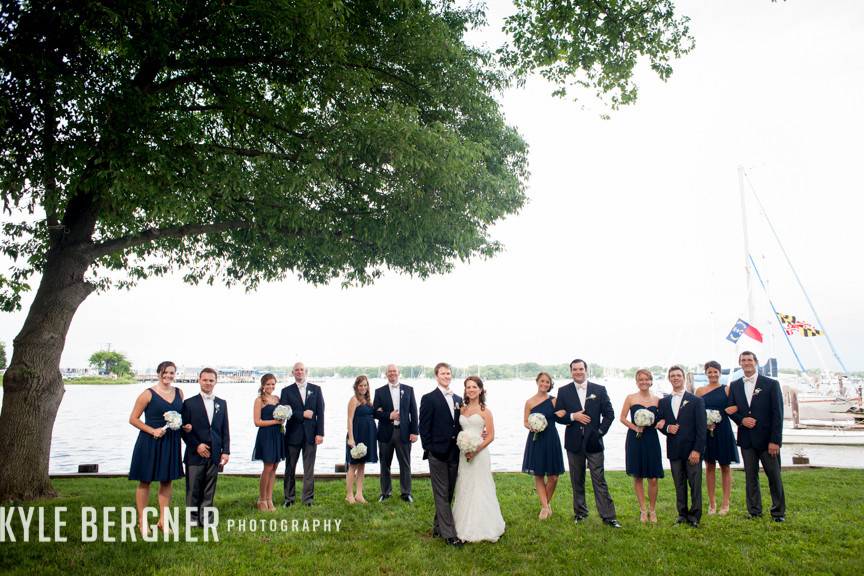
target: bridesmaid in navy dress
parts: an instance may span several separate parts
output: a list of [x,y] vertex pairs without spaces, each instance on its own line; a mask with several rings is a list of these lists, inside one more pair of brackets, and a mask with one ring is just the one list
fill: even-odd
[[[348,405],[348,411],[346,457],[347,472],[346,477],[346,501],[352,504],[357,503],[366,504],[363,494],[363,483],[365,472],[365,463],[378,463],[377,452],[377,429],[374,417],[368,379],[364,374],[356,378],[353,386],[354,394]],[[367,451],[364,457],[357,459],[351,457],[350,450],[362,442],[366,447]]]
[[[133,452],[128,479],[139,481],[136,491],[136,506],[138,514],[139,528],[143,536],[147,534],[148,529],[144,516],[144,510],[149,500],[151,481],[158,481],[160,485],[158,493],[159,513],[158,529],[164,527],[164,513],[170,502],[172,491],[172,481],[183,476],[181,450],[181,431],[166,428],[165,413],[169,411],[182,412],[183,396],[181,389],[172,386],[177,371],[174,362],[161,362],[157,368],[159,380],[157,385],[146,390],[138,396],[129,419],[129,423],[140,430]],[[143,423],[140,418],[143,412],[145,419]]]
[[276,470],[280,462],[285,459],[284,450],[284,439],[281,429],[281,421],[273,418],[273,411],[279,403],[279,397],[273,394],[277,381],[276,377],[271,372],[261,376],[261,383],[253,408],[253,422],[258,428],[252,459],[263,462],[263,468],[259,483],[259,497],[257,505],[259,511],[276,511],[272,496],[275,480]]
[[[555,408],[556,398],[548,393],[555,387],[552,378],[547,372],[541,372],[536,376],[537,393],[525,402],[523,424],[529,431],[523,459],[522,471],[534,476],[535,488],[541,503],[540,520],[545,519],[552,515],[551,503],[557,484],[558,476],[564,472],[563,455],[559,436],[555,424]],[[528,419],[531,413],[540,413],[547,419],[547,428],[535,435],[530,429]]]
[[708,361],[703,368],[708,379],[708,384],[696,390],[696,395],[703,398],[706,410],[717,410],[721,416],[721,423],[708,425],[709,432],[706,438],[706,447],[704,458],[706,469],[706,479],[709,502],[709,514],[717,513],[716,502],[716,465],[720,464],[722,479],[722,503],[719,511],[719,515],[726,515],[729,509],[731,486],[731,471],[730,464],[739,462],[738,452],[734,435],[729,418],[725,410],[728,405],[729,388],[725,385],[720,385],[721,365],[715,361]]
[[[650,519],[650,523],[657,523],[657,518],[655,509],[658,490],[658,479],[663,477],[662,457],[657,430],[659,398],[649,391],[654,381],[651,372],[642,368],[636,372],[636,381],[639,391],[626,397],[619,420],[628,428],[625,444],[626,473],[633,477],[635,491],[640,508],[640,520],[643,524]],[[644,408],[654,414],[654,423],[650,426],[638,426],[634,423],[636,412]],[[645,504],[644,481],[647,477],[649,488],[649,501],[647,511]]]

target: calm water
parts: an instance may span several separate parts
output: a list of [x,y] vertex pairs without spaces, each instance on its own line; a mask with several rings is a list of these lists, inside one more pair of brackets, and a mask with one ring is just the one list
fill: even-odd
[[[136,385],[113,386],[101,385],[96,386],[76,385],[68,386],[55,423],[51,453],[50,473],[77,472],[78,464],[97,463],[101,472],[127,473],[138,430],[127,423],[135,398],[147,387]],[[521,467],[523,451],[528,433],[522,426],[523,402],[537,390],[533,380],[487,381],[487,404],[495,416],[496,438],[490,448],[493,469],[500,471],[518,471]],[[252,408],[258,387],[257,383],[223,383],[216,386],[215,393],[227,401],[230,421],[232,456],[226,472],[260,472],[261,464],[250,460],[257,430],[252,421]],[[332,472],[336,463],[344,463],[345,439],[347,427],[347,404],[352,394],[353,379],[314,380],[322,386],[325,402],[325,442],[318,450],[316,471]],[[605,439],[607,469],[623,470],[626,429],[617,419],[625,396],[637,389],[631,380],[604,379],[599,381],[608,388],[616,413],[616,419]],[[864,467],[864,447],[805,446],[812,465],[827,466]],[[418,406],[422,395],[434,388],[434,380],[403,380],[415,388]],[[419,440],[412,452],[412,470],[428,472],[428,465],[422,460]],[[180,385],[186,398],[198,393],[198,384]],[[782,454],[783,464],[791,464],[792,448],[786,448]],[[378,464],[367,465],[367,472],[378,472]],[[384,379],[372,381],[373,389],[384,384]],[[462,386],[454,381],[454,390],[461,394]],[[563,426],[557,426],[558,430],[563,442]]]

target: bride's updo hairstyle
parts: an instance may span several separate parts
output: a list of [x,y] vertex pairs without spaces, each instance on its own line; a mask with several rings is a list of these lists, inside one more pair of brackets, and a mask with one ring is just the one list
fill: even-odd
[[[484,385],[482,381],[479,376],[469,376],[464,380],[464,385],[467,386],[468,382],[472,382],[477,385],[480,390],[480,393],[478,399],[480,406],[481,410],[485,410],[485,402],[486,402]],[[467,406],[471,403],[471,401],[466,394],[463,400],[464,405]]]

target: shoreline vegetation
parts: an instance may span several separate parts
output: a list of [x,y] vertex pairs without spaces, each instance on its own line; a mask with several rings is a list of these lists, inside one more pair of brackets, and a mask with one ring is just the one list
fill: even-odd
[[[631,479],[621,471],[606,474],[623,529],[612,531],[601,524],[589,493],[590,520],[575,526],[571,515],[572,495],[568,477],[562,476],[552,505],[555,513],[548,521],[538,521],[538,503],[528,474],[495,473],[496,487],[507,529],[499,543],[470,544],[456,551],[430,536],[434,506],[428,478],[416,478],[413,506],[395,498],[377,504],[378,482],[369,482],[366,496],[371,504],[350,506],[344,502],[344,482],[324,479],[316,483],[316,504],[311,508],[299,506],[270,513],[255,511],[256,478],[222,477],[215,496],[220,515],[219,542],[203,542],[203,530],[193,530],[200,542],[168,542],[104,542],[102,509],[115,506],[118,524],[107,531],[119,537],[119,508],[134,506],[135,483],[122,478],[54,479],[57,499],[31,502],[27,506],[44,507],[48,534],[53,534],[54,507],[66,507],[64,532],[68,543],[39,543],[35,517],[29,543],[20,542],[22,527],[17,515],[11,526],[19,541],[0,543],[0,573],[87,574],[104,572],[137,574],[168,573],[176,575],[211,573],[258,574],[264,566],[286,574],[321,573],[356,574],[525,574],[558,569],[580,574],[634,574],[634,570],[654,574],[860,574],[860,560],[864,550],[864,470],[842,469],[783,470],[790,511],[784,524],[772,523],[766,507],[764,518],[749,520],[745,512],[743,474],[733,474],[732,509],[727,517],[705,515],[700,529],[674,525],[675,490],[670,475],[660,480],[657,527],[641,525]],[[99,512],[97,542],[81,542],[82,506],[94,506]],[[340,531],[302,531],[316,521],[339,520]],[[183,480],[177,480],[170,506],[183,508]],[[764,499],[769,494],[764,475],[760,475]],[[228,530],[228,520],[234,520],[234,529]],[[237,527],[245,519],[246,531]]]

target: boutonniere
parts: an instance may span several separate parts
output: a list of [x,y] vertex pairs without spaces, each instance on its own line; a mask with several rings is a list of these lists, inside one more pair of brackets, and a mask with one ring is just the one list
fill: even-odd
[[753,394],[754,397],[758,395],[761,391],[763,389],[759,388],[755,388]]
[[400,388],[400,400],[404,395],[404,390],[401,390]]
[[681,407],[685,406],[690,402],[687,400],[683,400],[682,405],[681,403]]
[[221,406],[219,403],[215,403],[214,409],[214,413],[218,413],[220,410]]
[[596,394],[590,394],[586,399],[586,401],[596,399]]
[[307,398],[309,398],[313,396],[314,395],[314,391],[310,390],[307,393]]
[[460,411],[462,407],[462,403],[458,401],[455,401],[454,404],[456,409],[460,409]]

